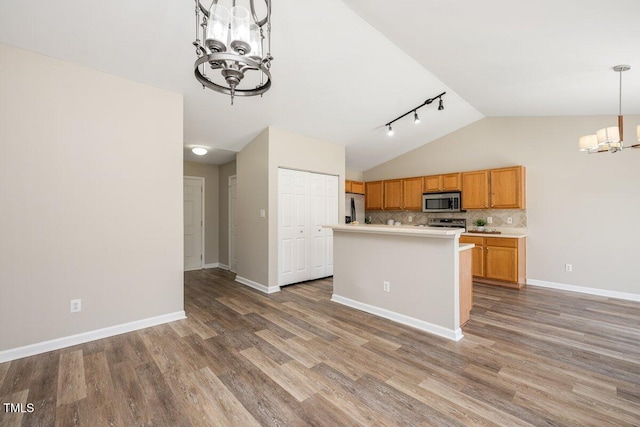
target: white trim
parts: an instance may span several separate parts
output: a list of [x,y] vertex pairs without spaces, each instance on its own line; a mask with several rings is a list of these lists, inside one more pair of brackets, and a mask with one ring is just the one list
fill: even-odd
[[[232,220],[231,191],[228,190],[232,185],[232,179],[235,180],[236,186],[235,184],[236,198],[237,200],[237,175],[230,175],[228,178],[227,197],[228,201],[227,224],[228,222],[228,256],[227,256],[229,264],[228,268],[226,270],[234,272],[230,267],[231,262],[232,258],[232,226],[236,223]],[[234,207],[236,206],[234,202]],[[236,244],[237,247],[237,241]]]
[[218,268],[220,267],[220,263],[208,263],[210,264],[206,264],[202,267],[205,269],[209,269]]
[[353,308],[391,320],[423,331],[455,341],[459,341],[463,336],[461,328],[450,329],[408,316],[385,309],[360,302],[334,294],[333,293],[331,300],[349,307]]
[[280,291],[280,287],[278,286],[269,287],[245,278],[244,277],[236,276],[235,281],[252,288],[268,294],[274,293]]
[[[196,176],[188,176],[184,175],[183,178],[183,184],[185,178],[190,179],[198,180],[202,182],[201,201],[201,219],[202,223],[201,232],[201,259],[200,266],[196,268],[190,269],[186,269],[183,271],[191,271],[206,268],[204,262],[205,264],[205,225],[206,227],[205,220],[205,178]],[[184,230],[184,224],[183,227]]]
[[228,271],[230,270],[230,267],[228,265],[220,263],[218,263],[217,268],[218,268]]
[[178,311],[176,312],[167,314],[95,330],[42,342],[12,349],[0,351],[0,363],[6,362],[55,350],[109,337],[179,320],[186,318],[185,311]]
[[625,300],[640,302],[640,294],[627,293],[580,286],[545,281],[532,279],[527,279],[527,285],[537,286],[540,287],[568,291],[582,293],[593,295]]

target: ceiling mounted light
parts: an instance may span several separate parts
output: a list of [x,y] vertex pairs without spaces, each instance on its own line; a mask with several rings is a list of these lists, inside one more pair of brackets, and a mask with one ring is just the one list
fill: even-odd
[[203,155],[207,154],[208,150],[206,148],[202,147],[195,147],[191,149],[193,153],[199,156],[203,156]]
[[[266,12],[264,19],[259,19],[254,6],[254,0],[245,0],[250,9],[236,4],[236,0],[227,0],[231,7],[227,7],[214,0],[209,8],[205,8],[199,0],[195,0],[196,30],[196,40],[192,43],[196,48],[197,59],[194,65],[194,73],[197,80],[205,87],[230,96],[232,105],[235,96],[250,96],[261,95],[270,89],[271,85],[270,65],[273,58],[270,53],[271,11],[271,0],[265,0]],[[266,38],[267,49],[265,54],[263,43]],[[207,76],[207,69],[211,69],[214,72]]]
[[427,99],[425,102],[413,109],[412,109],[391,121],[384,125],[388,127],[388,135],[393,135],[393,131],[391,125],[392,124],[402,118],[408,115],[413,112],[414,114],[414,123],[416,124],[420,122],[420,119],[417,113],[418,109],[424,106],[432,103],[436,100],[439,100],[439,105],[438,110],[444,110],[442,98],[446,93],[446,91],[434,97]]
[[[613,67],[613,71],[619,73],[619,104],[618,127],[606,127],[598,130],[595,135],[588,135],[579,138],[579,151],[585,151],[590,154],[606,152],[615,153],[624,149],[633,148],[640,148],[640,144],[635,144],[628,147],[624,146],[623,118],[622,113],[622,73],[631,69],[631,65],[618,65]],[[640,125],[637,129],[638,137],[640,143]]]

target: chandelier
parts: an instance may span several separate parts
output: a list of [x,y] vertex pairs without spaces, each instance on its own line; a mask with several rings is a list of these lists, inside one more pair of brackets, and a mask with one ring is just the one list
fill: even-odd
[[[625,147],[624,142],[622,107],[622,73],[631,69],[631,65],[617,65],[612,68],[615,72],[619,73],[619,104],[618,127],[608,127],[598,130],[596,134],[583,136],[579,138],[579,150],[587,152],[590,154],[607,152],[614,153],[631,148],[640,148],[640,144],[636,144]],[[640,142],[640,126],[637,126],[637,133],[638,141]]]
[[[202,5],[199,0],[195,0],[196,30],[196,40],[192,43],[196,48],[197,59],[194,65],[194,74],[202,86],[230,96],[232,105],[235,96],[250,96],[261,95],[271,88],[271,78],[270,69],[272,58],[270,51],[271,13],[271,0],[265,0],[264,18],[260,19],[253,0],[247,0],[249,8],[237,4],[236,0],[232,0],[230,8],[220,4],[218,0],[213,0],[209,8]],[[265,39],[267,50],[264,49]]]

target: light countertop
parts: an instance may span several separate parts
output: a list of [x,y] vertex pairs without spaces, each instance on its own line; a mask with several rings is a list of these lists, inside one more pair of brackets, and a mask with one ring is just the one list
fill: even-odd
[[474,245],[476,244],[468,243],[460,243],[459,246],[459,251],[462,251],[471,249],[476,246]]
[[507,238],[522,238],[527,237],[527,233],[522,231],[502,230],[500,234],[486,233],[477,233],[472,230],[467,232],[462,233],[462,236],[488,237]]
[[412,225],[406,225],[394,226],[378,224],[361,224],[355,225],[351,224],[329,225],[323,227],[333,229],[334,231],[351,232],[371,233],[378,234],[403,235],[422,237],[449,238],[453,238],[457,235],[461,234],[464,230],[457,228],[433,227],[419,227]]

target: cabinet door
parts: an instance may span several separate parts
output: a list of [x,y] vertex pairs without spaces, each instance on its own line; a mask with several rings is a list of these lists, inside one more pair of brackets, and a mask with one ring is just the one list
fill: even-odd
[[[506,238],[498,239],[490,239],[488,238],[486,242],[486,278],[491,279],[516,283],[518,282],[518,260],[517,239],[510,239]],[[494,245],[499,244],[499,246]]]
[[483,237],[467,236],[460,236],[460,243],[472,243],[476,245],[472,249],[472,275],[475,277],[485,277],[485,246]]
[[403,205],[402,180],[400,179],[393,180],[384,180],[384,203],[383,208],[386,210],[401,210]]
[[365,205],[366,210],[383,210],[383,181],[373,181],[371,182],[366,182],[365,185],[366,192]]
[[442,183],[441,187],[443,191],[461,190],[461,173],[451,173],[449,174],[441,175],[442,179]]
[[352,192],[352,181],[346,180],[345,183],[345,193],[349,193]]
[[423,179],[424,184],[423,187],[423,192],[437,192],[441,191],[442,187],[442,175],[434,175],[430,176],[425,176]]
[[365,194],[365,187],[364,182],[355,181],[351,181],[351,192],[354,193],[361,194]]
[[487,209],[489,206],[489,171],[483,170],[484,171],[464,172],[462,174],[462,186],[464,190],[462,193],[462,209]]
[[507,209],[511,208],[524,209],[524,182],[525,178],[524,173],[524,168],[520,166],[507,168],[496,169],[490,170],[491,194],[491,208],[498,209]]
[[408,178],[402,180],[403,199],[403,208],[406,210],[415,210],[420,211],[422,208],[422,195],[423,181],[422,177],[418,177],[414,178]]

